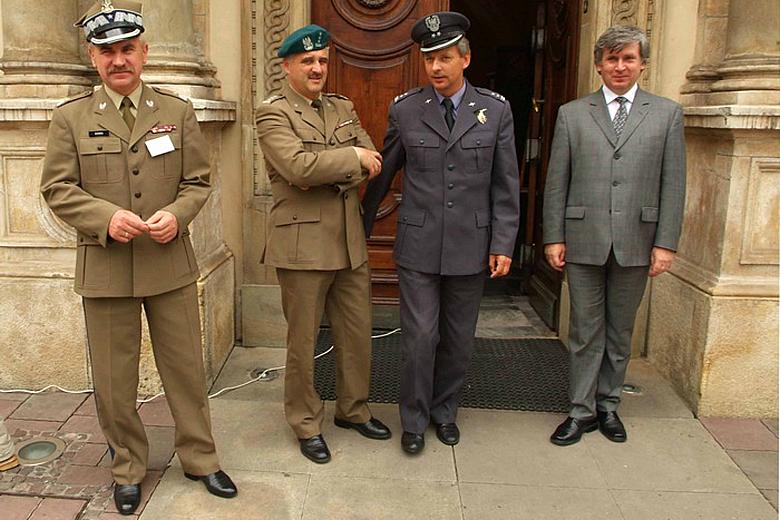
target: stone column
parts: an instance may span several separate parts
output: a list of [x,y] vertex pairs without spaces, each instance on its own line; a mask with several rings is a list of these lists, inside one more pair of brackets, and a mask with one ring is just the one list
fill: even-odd
[[84,90],[92,84],[86,75],[89,69],[81,60],[79,50],[81,38],[79,32],[70,25],[78,18],[78,3],[74,0],[48,0],[44,2],[31,2],[27,0],[5,0],[0,3],[0,17],[2,21],[2,57],[0,61],[0,97],[5,98],[63,98]]
[[677,259],[670,274],[659,277],[653,284],[649,333],[649,357],[674,384],[700,416],[772,417],[778,412],[778,281],[780,258],[780,128],[780,14],[775,0],[712,0],[705,20],[719,19],[711,14],[728,13],[724,32],[700,26],[698,57],[712,58],[719,45],[716,40],[726,41],[720,63],[713,60],[692,67],[688,75],[690,82],[683,91],[688,159],[687,199],[683,232]]

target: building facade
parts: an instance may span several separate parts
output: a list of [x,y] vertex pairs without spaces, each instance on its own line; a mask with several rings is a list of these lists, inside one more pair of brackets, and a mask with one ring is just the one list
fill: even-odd
[[[613,23],[643,26],[650,36],[653,52],[640,86],[684,104],[688,158],[688,190],[683,236],[674,268],[651,282],[635,331],[636,354],[648,357],[699,415],[776,416],[778,403],[778,278],[780,221],[780,11],[775,0],[537,0],[541,19],[527,30],[546,66],[545,84],[563,101],[590,92],[600,84],[592,63],[592,46],[599,34]],[[443,0],[146,0],[144,10],[150,54],[144,77],[147,82],[169,88],[192,100],[211,148],[214,194],[190,228],[202,272],[199,287],[207,376],[213,381],[236,341],[246,346],[283,346],[285,330],[274,271],[258,263],[272,197],[255,140],[253,107],[279,89],[284,79],[276,50],[286,34],[311,21],[331,24],[338,56],[331,68],[331,88],[349,91],[362,115],[378,128],[372,135],[379,146],[386,102],[378,103],[371,88],[384,88],[379,97],[400,93],[419,79],[414,47],[407,37],[392,42],[380,57],[381,35],[405,33],[420,9],[466,9],[468,3]],[[81,303],[72,290],[76,234],[52,215],[40,198],[38,188],[51,112],[58,102],[96,84],[80,32],[70,26],[93,0],[0,0],[0,383],[1,388],[38,388],[53,382],[73,389],[91,386]],[[516,47],[508,44],[496,50],[497,62],[489,72],[471,71],[502,85],[496,73],[523,62]],[[479,63],[481,34],[504,33],[509,41],[523,23],[510,19],[474,30],[475,63]],[[141,393],[151,393],[160,388],[147,339],[142,352]],[[539,111],[540,98],[528,95],[543,131],[555,115],[551,96]],[[560,313],[551,314],[563,336],[567,328],[565,279],[553,299],[560,302]],[[541,132],[537,153],[526,156],[543,167],[548,134]],[[499,10],[515,2],[485,2]],[[385,79],[380,70],[401,70]],[[350,74],[371,80],[349,82]]]

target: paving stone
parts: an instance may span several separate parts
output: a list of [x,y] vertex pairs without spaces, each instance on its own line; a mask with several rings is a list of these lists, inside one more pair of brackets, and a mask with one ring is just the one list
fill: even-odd
[[6,400],[0,400],[0,418],[4,419],[8,417],[11,413],[19,407],[21,403],[20,401]]
[[87,435],[87,441],[95,443],[106,443],[106,440],[103,434],[96,416],[86,416],[72,415],[65,423],[60,430],[63,432],[82,433]]
[[692,412],[671,386],[665,382],[656,369],[648,360],[639,358],[630,361],[625,382],[639,386],[642,390],[641,394],[633,394],[623,393],[620,409],[620,415],[625,418],[630,416],[669,418],[693,418]]
[[778,437],[778,418],[773,418],[769,419],[763,419],[762,422],[766,427],[770,429],[775,436]]
[[700,418],[702,423],[725,450],[751,450],[778,451],[778,438],[758,419],[720,418]]
[[97,466],[107,452],[108,448],[107,444],[85,443],[76,453],[71,461],[73,464],[82,465]]
[[3,520],[27,520],[31,514],[42,500],[37,497],[29,497],[5,495],[0,495],[0,509],[3,515]]
[[[212,393],[230,386],[236,386],[247,381],[252,378],[251,372],[258,368],[267,368],[285,365],[286,349],[262,347],[256,348],[234,348],[212,389]],[[283,399],[284,372],[279,372],[277,378],[269,381],[259,381],[221,395],[218,399],[240,400],[246,400],[264,404],[275,403],[282,407]],[[212,405],[216,401],[212,400]]]
[[74,413],[76,415],[97,416],[97,412],[96,407],[94,394],[91,394]]
[[775,510],[778,510],[778,489],[760,489],[762,494],[769,502]]
[[109,485],[114,481],[110,470],[106,468],[89,466],[75,465],[70,465],[65,467],[61,476],[59,482],[66,485],[75,486],[102,486]]
[[85,500],[79,500],[52,498],[45,498],[38,508],[34,512],[30,520],[76,520],[87,503]]
[[17,437],[19,432],[56,432],[62,426],[63,422],[45,421],[23,420],[9,419],[4,420],[7,429],[10,435]]
[[18,392],[0,392],[0,399],[5,400],[10,400],[20,402],[22,402],[29,398],[32,394],[19,392]]
[[754,484],[758,489],[778,489],[778,453],[775,451],[753,451],[727,450],[727,453]]
[[759,493],[703,493],[635,491],[622,491],[612,490],[612,494],[621,510],[624,518],[628,520],[690,520],[695,519],[710,520],[777,520],[777,513]]
[[174,453],[174,428],[170,427],[150,426],[146,426],[145,428],[149,445],[149,455],[147,468],[151,470],[163,470],[167,468]]
[[[144,510],[145,507],[158,485],[163,474],[161,471],[148,471],[144,479],[141,483],[141,499],[138,507],[136,513],[141,514]],[[112,513],[119,514],[112,499],[110,505],[106,510],[107,513]]]
[[50,392],[41,394],[33,395],[19,406],[11,415],[11,419],[21,419],[45,421],[66,421],[87,397],[85,394],[70,394],[59,392]]
[[167,401],[163,396],[151,402],[142,404],[139,409],[139,413],[144,425],[151,426],[174,426],[174,422],[168,406]]
[[131,520],[138,519],[138,515],[122,515],[118,513],[102,513],[98,518],[98,520]]

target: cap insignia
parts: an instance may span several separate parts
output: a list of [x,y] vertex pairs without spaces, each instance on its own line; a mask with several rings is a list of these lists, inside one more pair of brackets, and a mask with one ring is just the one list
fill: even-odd
[[314,49],[314,45],[312,40],[311,37],[306,36],[302,40],[302,44],[304,48],[306,51],[310,51]]
[[425,25],[430,31],[436,33],[439,29],[441,24],[440,19],[438,15],[431,15],[425,19]]

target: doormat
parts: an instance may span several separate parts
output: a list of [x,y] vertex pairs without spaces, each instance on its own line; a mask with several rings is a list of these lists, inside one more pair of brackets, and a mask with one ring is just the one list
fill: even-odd
[[[558,339],[506,339],[476,338],[474,351],[459,405],[468,408],[554,412],[567,413],[569,409],[568,394],[568,354],[565,346]],[[376,403],[398,403],[401,360],[400,340],[402,335],[398,334],[372,340],[372,374],[369,401]],[[336,366],[334,351],[316,360],[315,367],[315,386],[323,400],[336,400],[335,374]],[[326,351],[332,344],[330,331],[324,328],[319,334],[316,354]]]

